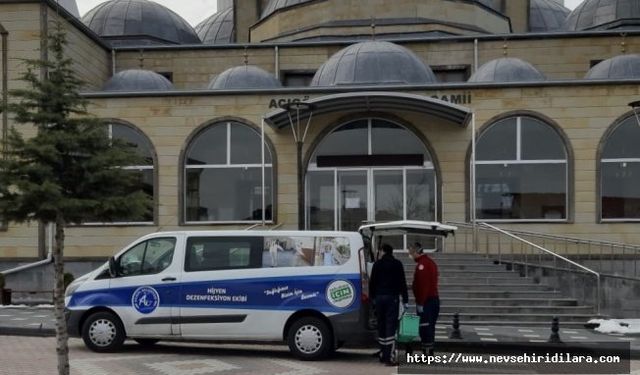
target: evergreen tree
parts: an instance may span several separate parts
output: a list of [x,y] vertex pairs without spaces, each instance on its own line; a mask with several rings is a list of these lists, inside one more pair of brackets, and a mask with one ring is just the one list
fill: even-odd
[[[75,74],[71,60],[65,57],[66,35],[59,22],[48,40],[49,60],[25,60],[26,70],[20,78],[26,84],[25,88],[11,91],[14,102],[5,104],[5,108],[13,115],[13,125],[7,139],[7,150],[0,161],[0,218],[19,223],[35,221],[55,224],[55,240],[53,255],[55,277],[54,300],[59,374],[69,374],[66,320],[64,316],[64,274],[63,255],[66,227],[71,224],[80,224],[86,221],[110,221],[126,217],[132,221],[143,218],[151,209],[152,201],[143,191],[137,173],[120,167],[141,164],[141,158],[132,146],[109,137],[106,124],[87,113],[88,102],[79,94],[83,83]],[[22,133],[30,127],[35,127],[35,136],[25,138]]]

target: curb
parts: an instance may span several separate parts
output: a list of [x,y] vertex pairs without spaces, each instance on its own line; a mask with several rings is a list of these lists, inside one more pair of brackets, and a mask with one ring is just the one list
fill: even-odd
[[39,328],[18,327],[0,326],[0,335],[7,336],[16,336],[39,337],[55,337],[55,328],[47,328],[37,327]]

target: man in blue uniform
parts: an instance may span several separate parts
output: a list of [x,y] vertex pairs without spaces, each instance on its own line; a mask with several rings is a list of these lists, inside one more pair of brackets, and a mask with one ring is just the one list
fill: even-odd
[[387,244],[383,244],[381,248],[383,255],[373,266],[369,288],[370,296],[375,305],[378,328],[378,340],[381,352],[380,356],[380,360],[387,365],[392,366],[398,365],[392,357],[395,348],[395,337],[398,324],[399,304],[399,298],[402,297],[402,301],[406,308],[408,301],[407,283],[405,278],[404,267],[400,261],[393,257],[393,248]]

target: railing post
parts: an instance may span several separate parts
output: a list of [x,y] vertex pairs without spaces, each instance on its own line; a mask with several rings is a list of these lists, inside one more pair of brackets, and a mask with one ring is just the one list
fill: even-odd
[[485,257],[488,258],[489,256],[489,247],[490,241],[489,239],[490,235],[489,231],[485,231],[485,239],[486,243],[485,252]]
[[600,315],[601,313],[601,278],[599,274],[596,275],[597,280],[597,284],[596,297],[597,298],[596,309],[597,315]]

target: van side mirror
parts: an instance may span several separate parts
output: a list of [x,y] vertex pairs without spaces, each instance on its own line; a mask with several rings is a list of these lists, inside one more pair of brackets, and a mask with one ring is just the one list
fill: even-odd
[[119,276],[118,267],[114,257],[113,256],[109,258],[108,264],[109,274],[111,278],[115,278]]

